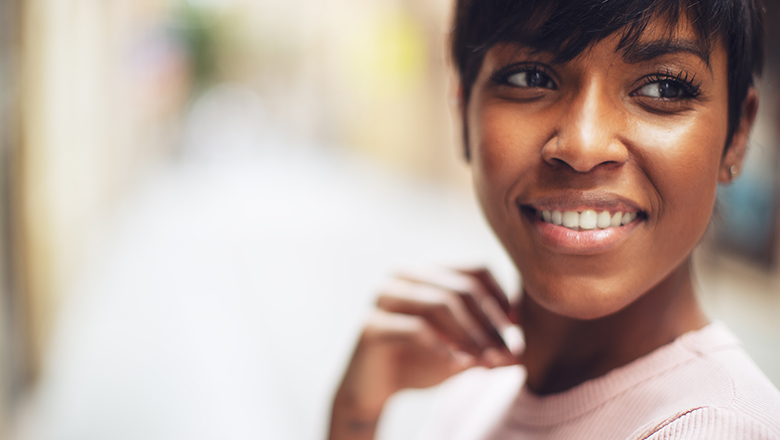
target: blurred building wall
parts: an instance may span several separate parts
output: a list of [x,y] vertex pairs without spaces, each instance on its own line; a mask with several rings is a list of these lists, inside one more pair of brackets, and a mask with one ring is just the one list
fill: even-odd
[[445,54],[450,1],[415,2],[407,0],[265,1],[105,0],[30,0],[21,3],[21,96],[20,148],[15,159],[17,280],[28,302],[32,365],[39,365],[55,311],[84,268],[84,263],[105,219],[130,183],[150,164],[175,152],[181,111],[202,92],[219,83],[238,83],[255,90],[276,126],[303,139],[350,148],[412,174],[466,187],[468,180],[452,125],[452,92]]
[[13,288],[10,268],[11,256],[10,203],[12,194],[10,185],[12,174],[9,165],[9,160],[18,139],[15,124],[18,116],[17,107],[18,94],[15,86],[17,79],[16,70],[18,63],[18,2],[11,0],[1,0],[0,5],[0,437],[7,438],[11,417],[11,409],[18,396],[23,379],[23,360],[18,351],[24,347],[24,338],[19,313],[14,313],[20,308],[18,292]]
[[40,363],[53,317],[62,298],[75,282],[104,219],[122,191],[144,166],[170,149],[168,132],[185,101],[189,73],[185,56],[160,30],[159,20],[167,14],[168,2],[156,0],[29,0],[21,3],[21,141],[15,163],[17,192],[17,240],[18,282],[28,301],[33,370]]
[[211,25],[208,31],[213,41],[213,82],[239,83],[249,87],[259,95],[269,115],[280,127],[303,138],[349,148],[414,175],[449,183],[466,184],[467,178],[459,151],[460,140],[453,129],[454,91],[446,56],[446,43],[449,29],[450,1],[372,0],[296,1],[268,0],[257,2],[235,0],[219,2],[228,5],[217,11],[202,10]]

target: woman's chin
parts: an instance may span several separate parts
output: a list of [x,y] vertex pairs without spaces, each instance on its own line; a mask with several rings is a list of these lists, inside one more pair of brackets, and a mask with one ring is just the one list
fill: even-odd
[[555,285],[545,285],[537,286],[533,284],[524,284],[525,295],[551,313],[572,319],[585,320],[593,320],[606,317],[617,313],[638,299],[642,293],[631,293],[635,290],[606,288],[602,285],[587,285],[580,282],[568,284],[564,283],[555,283]]

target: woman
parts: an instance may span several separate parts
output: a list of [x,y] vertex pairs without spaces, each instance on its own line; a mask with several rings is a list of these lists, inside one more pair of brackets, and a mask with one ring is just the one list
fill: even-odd
[[[523,293],[516,304],[510,304],[486,270],[405,273],[390,283],[381,293],[377,310],[365,328],[334,402],[330,439],[369,439],[386,399],[402,388],[431,386],[465,370],[448,385],[447,410],[433,421],[428,438],[600,438],[780,438],[780,393],[756,367],[723,324],[710,324],[697,302],[691,277],[691,253],[708,228],[718,184],[731,182],[739,173],[758,105],[753,80],[762,65],[760,5],[757,0],[666,1],[662,0],[457,0],[452,49],[460,80],[460,100],[466,151],[482,210],[522,276]],[[513,356],[505,319],[520,325],[525,335],[525,350]],[[490,309],[497,302],[503,313]]]

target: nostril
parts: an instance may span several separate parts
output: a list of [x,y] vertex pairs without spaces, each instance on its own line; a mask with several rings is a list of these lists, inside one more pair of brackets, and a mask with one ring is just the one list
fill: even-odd
[[608,161],[600,163],[592,164],[571,163],[561,159],[555,158],[550,161],[546,161],[555,169],[560,170],[570,171],[578,173],[588,173],[600,170],[613,170],[620,167],[622,164],[616,161]]
[[558,158],[553,158],[552,160],[547,162],[554,166],[560,168],[568,168],[573,170],[576,171],[572,166],[562,159]]
[[627,148],[617,140],[590,144],[568,141],[562,139],[549,141],[542,149],[542,160],[556,168],[567,168],[580,173],[587,173],[597,168],[604,169],[613,169],[627,162],[629,154]]

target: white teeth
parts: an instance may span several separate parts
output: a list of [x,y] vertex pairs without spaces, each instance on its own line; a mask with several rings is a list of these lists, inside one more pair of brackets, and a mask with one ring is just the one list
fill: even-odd
[[610,223],[610,227],[619,227],[621,224],[622,216],[622,212],[616,212],[611,218]]
[[581,212],[573,211],[562,211],[537,210],[535,215],[545,222],[563,226],[567,228],[576,230],[580,229],[584,230],[605,229],[611,227],[616,227],[629,224],[637,218],[637,213],[633,212],[617,212],[611,215],[609,211],[605,211],[598,213],[594,210],[586,210]]
[[572,229],[577,229],[579,226],[579,216],[578,212],[574,211],[563,211],[562,222],[562,226]]
[[597,227],[598,214],[593,210],[587,210],[580,213],[579,218],[579,227],[584,230],[591,230]]
[[602,211],[598,216],[597,223],[597,227],[601,229],[604,229],[610,226],[610,222],[611,218],[610,213],[607,211]]

